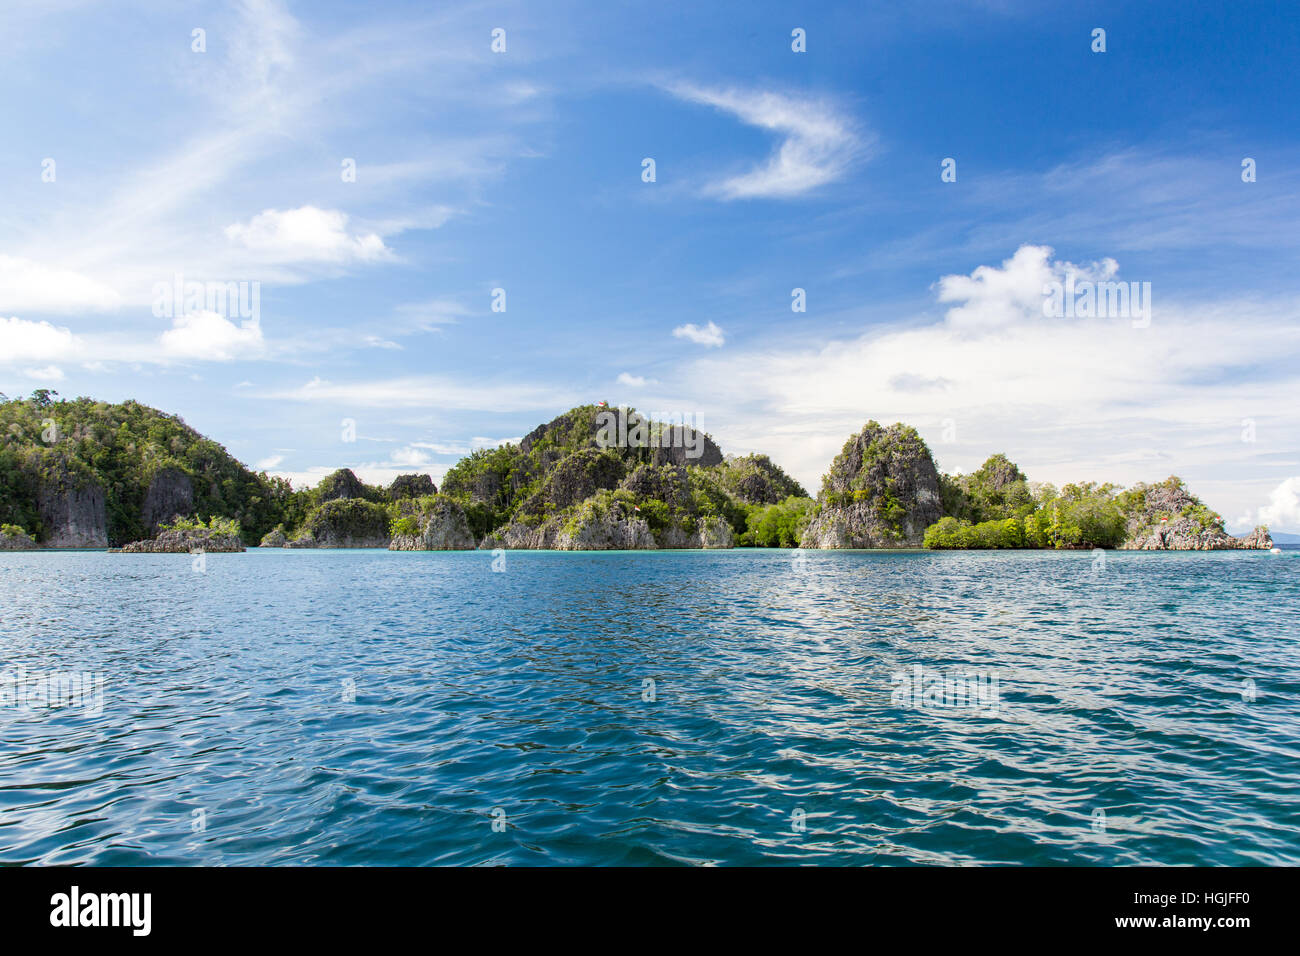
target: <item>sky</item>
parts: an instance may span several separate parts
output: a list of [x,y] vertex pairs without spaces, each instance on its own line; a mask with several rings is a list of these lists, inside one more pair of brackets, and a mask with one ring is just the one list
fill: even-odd
[[[602,400],[704,427],[728,454],[767,453],[813,492],[842,443],[869,419],[915,425],[944,471],[968,471],[1002,451],[1035,480],[1138,482],[1179,475],[1238,532],[1264,521],[1275,531],[1300,532],[1300,76],[1300,20],[1271,3],[734,3],[593,3],[94,2],[7,0],[0,10],[0,391],[139,401],[178,415],[250,466],[307,485],[341,466],[376,484],[413,471],[440,477],[467,451],[515,439],[573,406]],[[1145,309],[1050,310],[1047,289],[1120,282]]]

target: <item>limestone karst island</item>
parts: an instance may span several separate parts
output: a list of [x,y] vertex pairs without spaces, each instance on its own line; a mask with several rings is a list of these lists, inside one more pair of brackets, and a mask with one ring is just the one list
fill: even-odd
[[1267,527],[1238,538],[1227,534],[1223,520],[1176,477],[1126,488],[1088,482],[1060,487],[1030,481],[1011,460],[996,453],[971,475],[942,475],[914,427],[868,421],[829,465],[815,499],[766,455],[726,456],[709,435],[687,427],[647,421],[632,410],[589,405],[573,408],[513,444],[473,452],[448,470],[439,489],[427,474],[402,475],[386,488],[366,485],[344,467],[309,489],[294,489],[287,480],[251,471],[181,419],[135,402],[57,401],[41,389],[26,399],[0,402],[0,549],[112,549],[129,552],[243,551],[247,546],[297,548],[640,550],[763,547],[822,549],[1068,549],[1203,550],[1272,548]]

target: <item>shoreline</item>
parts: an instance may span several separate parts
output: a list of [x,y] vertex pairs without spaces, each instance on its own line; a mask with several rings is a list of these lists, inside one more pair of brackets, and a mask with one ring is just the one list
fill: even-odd
[[[1044,553],[1091,555],[1093,551],[1100,550],[1106,553],[1149,554],[1274,553],[1300,550],[1300,543],[1274,543],[1273,549],[1253,548],[1180,549],[1084,548],[813,548],[771,547],[616,549],[553,549],[531,548],[497,549],[395,549],[384,547],[339,547],[287,548],[248,546],[242,551],[202,551],[204,555],[250,553],[333,553],[362,552],[422,554],[492,554],[497,550],[512,554],[538,553],[557,554],[671,554],[781,553],[828,554],[844,553],[865,554],[1034,554]],[[190,556],[200,553],[200,548],[190,552],[174,551],[129,551],[119,548],[28,548],[0,550],[0,554],[170,554]]]

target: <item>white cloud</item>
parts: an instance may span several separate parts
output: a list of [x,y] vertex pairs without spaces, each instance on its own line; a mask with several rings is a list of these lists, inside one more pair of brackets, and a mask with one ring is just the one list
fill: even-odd
[[617,381],[618,384],[630,387],[643,387],[658,384],[657,380],[624,372],[618,376]]
[[734,115],[744,123],[781,134],[785,137],[766,162],[748,172],[707,184],[703,192],[723,199],[784,198],[798,196],[842,177],[866,148],[851,121],[829,103],[812,99],[800,99],[773,92],[705,89],[687,85],[671,87],[671,92],[683,99],[711,106]]
[[355,262],[370,262],[392,257],[391,252],[377,233],[353,234],[347,230],[348,216],[339,210],[327,210],[308,205],[296,209],[284,210],[268,209],[255,216],[246,224],[235,223],[225,229],[226,237],[271,262],[317,262],[341,264]]
[[409,445],[393,451],[391,455],[391,461],[394,465],[416,467],[431,463],[432,459],[428,452],[414,445]]
[[271,455],[256,462],[254,466],[254,471],[268,471],[279,465],[285,458],[281,455]]
[[327,403],[348,407],[435,407],[446,409],[490,410],[496,412],[535,411],[551,411],[558,405],[576,405],[580,399],[576,394],[544,385],[509,383],[492,384],[473,380],[412,376],[371,381],[335,383],[318,377],[296,388],[270,392],[259,396],[266,399]]
[[73,271],[51,267],[25,258],[0,255],[0,310],[59,313],[92,310],[105,310],[117,308],[123,300],[114,289],[103,283]]
[[[1234,514],[1257,504],[1266,489],[1286,475],[1265,470],[1271,460],[1291,469],[1300,452],[1294,436],[1294,410],[1300,403],[1300,325],[1293,320],[1300,306],[1295,299],[1249,299],[1183,303],[1166,294],[1147,328],[1135,328],[1129,319],[1046,318],[1042,314],[1042,277],[1066,269],[1042,247],[1024,247],[1005,262],[938,285],[950,309],[940,321],[914,319],[813,345],[767,341],[748,350],[731,350],[684,365],[667,385],[694,407],[710,409],[710,427],[727,452],[765,451],[812,489],[844,442],[869,419],[913,424],[928,441],[941,468],[974,468],[990,454],[1005,451],[1033,478],[1059,482],[1075,480],[1154,481],[1176,472],[1217,511]],[[1251,444],[1240,440],[1242,418],[1255,418],[1260,435],[1281,437]],[[956,440],[944,442],[945,424],[952,424]]]
[[48,382],[56,382],[61,381],[66,377],[61,368],[53,365],[49,365],[41,368],[34,368],[24,369],[24,374],[28,377],[36,380]]
[[[364,483],[387,486],[400,474],[429,474],[439,487],[451,463],[435,463],[431,455],[450,456],[463,456],[478,448],[492,448],[509,443],[518,444],[522,439],[518,436],[506,438],[475,437],[466,442],[410,442],[392,451],[387,461],[346,464]],[[276,471],[271,474],[290,480],[296,488],[314,487],[323,478],[337,469],[339,464],[314,467],[299,471]],[[270,459],[258,465],[259,471],[264,465],[269,469],[283,460],[276,456],[272,465]]]
[[1269,497],[1269,503],[1259,508],[1259,523],[1268,525],[1271,530],[1300,530],[1300,477],[1289,477],[1272,490]]
[[35,322],[11,317],[7,319],[0,318],[0,363],[58,360],[67,360],[80,350],[80,343],[69,329],[52,325],[46,321]]
[[515,436],[500,438],[491,438],[479,436],[475,436],[467,442],[462,441],[448,442],[412,442],[409,447],[429,450],[439,455],[457,455],[464,456],[477,449],[494,448],[510,443],[517,444],[522,440],[522,436]]
[[238,326],[215,312],[201,311],[173,319],[173,328],[164,332],[159,341],[166,356],[181,359],[200,359],[224,361],[255,356],[263,352],[265,345],[260,327],[254,320]]
[[[390,462],[370,462],[346,465],[363,483],[386,487],[399,475],[415,473],[430,475],[436,485],[441,486],[442,479],[448,469],[446,465],[431,465],[414,468]],[[300,490],[317,486],[323,478],[337,470],[340,466],[336,464],[312,467],[299,471],[279,470],[268,474],[289,480],[295,488]]]
[[724,344],[725,340],[723,330],[710,320],[706,326],[700,327],[693,323],[686,324],[673,329],[672,333],[674,337],[687,339],[691,342],[709,347],[718,347]]
[[1053,282],[1063,282],[1069,273],[1078,279],[1095,282],[1110,279],[1118,271],[1118,265],[1112,258],[1081,266],[1069,262],[1051,261],[1052,247],[1025,244],[1010,258],[1003,261],[1001,267],[980,266],[969,275],[946,275],[938,283],[938,301],[959,303],[948,311],[947,319],[955,327],[989,327],[1030,319],[1043,319],[1044,287]]
[[437,326],[457,323],[460,319],[471,314],[470,310],[456,301],[445,299],[433,299],[428,301],[398,305],[395,311],[402,326],[421,331],[441,331]]
[[[83,313],[123,307],[97,330],[124,333],[132,327],[128,306],[149,304],[153,285],[178,273],[203,279],[256,278],[267,288],[313,282],[350,264],[396,258],[389,247],[404,229],[435,229],[459,210],[479,203],[487,181],[498,179],[528,151],[547,145],[539,130],[548,118],[546,88],[531,97],[502,99],[499,81],[484,87],[483,52],[465,40],[478,28],[454,11],[435,16],[415,10],[361,20],[297,22],[284,1],[239,0],[210,6],[207,54],[195,56],[186,42],[159,47],[149,39],[174,29],[159,4],[144,4],[137,29],[113,55],[147,59],[156,53],[159,72],[124,70],[91,88],[49,69],[53,98],[75,88],[87,113],[101,113],[144,96],[152,105],[149,129],[168,129],[168,135],[127,135],[127,162],[76,164],[76,173],[51,184],[6,196],[0,263],[0,314]],[[343,200],[328,199],[330,183],[339,186],[338,157],[323,166],[318,155],[284,148],[291,142],[354,142],[361,175],[345,189],[350,220],[339,229],[326,208],[318,209],[322,236],[298,235],[292,206],[342,206]],[[15,34],[6,20],[0,43],[49,58],[51,20]],[[63,150],[84,156],[96,149],[93,124],[72,124]],[[83,23],[91,33],[113,28],[112,13],[87,3]],[[390,157],[411,163],[383,187],[377,164]],[[391,117],[415,110],[427,123],[391,125]],[[434,50],[423,38],[431,28],[451,41]],[[228,223],[235,231],[230,242],[220,232]]]

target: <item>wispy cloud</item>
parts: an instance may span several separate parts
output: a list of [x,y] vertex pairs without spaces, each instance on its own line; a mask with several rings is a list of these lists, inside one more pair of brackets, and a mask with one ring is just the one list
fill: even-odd
[[50,383],[61,381],[66,377],[64,372],[60,367],[52,365],[48,365],[40,368],[32,368],[24,369],[23,372],[27,377],[38,381]]
[[617,377],[617,383],[629,387],[639,388],[658,384],[657,380],[624,372]]
[[504,382],[495,384],[474,381],[432,377],[407,377],[361,382],[332,382],[318,377],[296,388],[272,391],[262,396],[269,399],[324,403],[360,407],[390,407],[486,410],[504,412],[553,410],[556,406],[577,404],[580,399],[578,395],[546,386]]
[[[0,310],[8,314],[98,311],[148,303],[153,284],[178,272],[201,279],[256,278],[265,285],[307,283],[344,267],[395,259],[391,237],[408,231],[437,229],[466,204],[481,181],[498,176],[537,139],[520,132],[520,103],[546,97],[500,98],[495,84],[483,84],[480,56],[432,51],[418,37],[460,15],[452,8],[432,19],[401,14],[359,22],[353,18],[315,19],[308,30],[277,0],[240,0],[207,14],[208,53],[190,53],[187,37],[170,48],[163,70],[175,85],[163,91],[149,125],[169,134],[133,136],[139,148],[101,174],[86,165],[44,187],[26,207],[16,203],[0,243]],[[417,135],[389,126],[382,117],[415,104],[428,124],[458,130],[457,135]],[[146,96],[130,72],[111,87],[113,96]],[[344,154],[358,159],[357,182],[340,182],[339,163]],[[84,143],[69,129],[69,153],[97,148],[89,132]],[[346,145],[323,160],[316,146],[328,140]],[[306,141],[312,149],[285,148]],[[381,99],[386,111],[371,109]]]
[[867,150],[868,145],[849,117],[828,101],[796,97],[776,92],[732,89],[710,89],[689,85],[676,85],[668,89],[682,100],[710,106],[732,115],[747,124],[777,133],[784,137],[765,162],[744,173],[713,180],[705,185],[704,193],[724,200],[797,197],[841,178]]
[[450,299],[441,298],[399,305],[395,310],[397,320],[404,329],[419,331],[436,331],[440,325],[456,323],[461,319],[473,314],[471,310],[460,303]]

